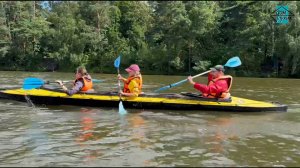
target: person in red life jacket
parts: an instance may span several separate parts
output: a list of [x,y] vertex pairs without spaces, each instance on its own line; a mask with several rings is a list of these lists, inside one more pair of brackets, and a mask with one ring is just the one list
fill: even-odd
[[118,79],[123,81],[124,83],[124,87],[122,92],[121,90],[120,94],[123,96],[134,97],[138,97],[142,92],[142,75],[141,75],[139,66],[136,64],[132,64],[131,66],[126,69],[124,69],[128,72],[128,76],[129,76],[127,79],[122,77],[119,73],[118,78]]
[[61,80],[56,80],[56,82],[60,84],[63,90],[70,96],[81,91],[85,92],[89,91],[93,91],[92,87],[93,87],[92,79],[90,75],[88,74],[86,68],[81,66],[82,67],[78,67],[75,73],[75,79],[72,90],[71,88],[69,91],[66,86],[65,87]]
[[224,71],[225,71],[224,67],[221,65],[216,65],[215,67],[211,68],[210,67],[211,71],[208,75],[208,83],[207,85],[194,82],[191,76],[188,77],[189,82],[194,86],[194,88],[202,92],[202,96],[208,98],[228,99],[230,98],[230,93],[229,93],[232,83],[232,76],[228,75],[224,75]]

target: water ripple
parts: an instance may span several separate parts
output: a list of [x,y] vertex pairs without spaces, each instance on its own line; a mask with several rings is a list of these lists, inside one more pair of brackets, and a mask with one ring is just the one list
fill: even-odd
[[[114,167],[124,166],[139,167],[222,167],[253,167],[297,167],[300,163],[300,123],[300,116],[299,87],[292,90],[288,87],[289,81],[279,79],[273,80],[250,78],[237,78],[232,92],[235,96],[271,101],[278,101],[290,105],[287,113],[222,113],[210,111],[204,111],[140,110],[128,109],[129,113],[124,116],[120,116],[117,108],[98,108],[71,106],[44,106],[36,105],[29,107],[27,103],[0,99],[0,166],[15,167],[24,166],[41,167],[46,166],[71,167],[75,166],[86,167],[97,167],[101,166]],[[70,73],[56,73],[6,72],[0,74],[3,78],[0,88],[9,88],[22,85],[23,77],[33,76],[51,80],[59,79],[64,80],[70,80]],[[149,81],[145,86],[145,91],[150,91],[166,84],[181,80],[180,76],[167,78],[163,77],[158,81],[150,76],[145,76],[145,81]],[[117,82],[110,82],[97,84],[97,90],[117,90]],[[171,89],[165,92],[195,91],[190,85],[183,86]],[[92,74],[99,79],[109,79],[116,76],[114,74]],[[294,80],[296,86],[300,85],[300,80]],[[206,81],[206,77],[198,80]]]

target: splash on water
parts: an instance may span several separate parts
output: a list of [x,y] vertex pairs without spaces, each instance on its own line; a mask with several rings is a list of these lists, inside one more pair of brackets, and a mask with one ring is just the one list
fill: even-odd
[[127,112],[124,108],[121,100],[119,103],[119,114],[123,115],[127,113]]
[[27,102],[27,103],[29,106],[30,107],[34,107],[35,109],[35,106],[33,102],[31,101],[29,95],[28,97],[26,93],[25,95],[25,98]]

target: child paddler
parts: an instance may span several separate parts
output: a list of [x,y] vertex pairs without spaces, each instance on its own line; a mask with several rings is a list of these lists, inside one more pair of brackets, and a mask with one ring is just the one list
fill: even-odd
[[136,64],[133,64],[128,67],[129,68],[124,69],[126,70],[128,74],[128,78],[127,79],[123,77],[119,74],[118,77],[118,79],[123,81],[124,83],[124,87],[122,92],[121,90],[120,94],[123,96],[132,97],[138,97],[142,92],[142,75],[141,75],[139,66]]

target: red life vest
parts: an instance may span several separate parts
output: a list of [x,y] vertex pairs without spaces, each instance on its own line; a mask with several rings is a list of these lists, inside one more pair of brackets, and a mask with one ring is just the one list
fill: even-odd
[[216,93],[211,93],[207,94],[205,93],[204,92],[203,97],[212,98],[218,98],[225,99],[230,98],[230,94],[229,92],[232,85],[233,78],[231,78],[233,77],[229,75],[226,75],[222,76],[218,78],[214,79],[210,81],[209,80],[208,86],[212,85],[213,84],[217,81],[220,80],[224,80],[226,81],[228,85],[228,89],[226,91],[222,92],[221,93],[217,95]]
[[91,89],[92,89],[93,85],[93,83],[91,79],[89,79],[85,76],[82,76],[84,77],[75,80],[74,85],[78,80],[82,80],[84,82],[83,85],[83,86],[80,91],[87,91]]
[[129,87],[130,82],[135,79],[136,83],[137,81],[139,91],[139,95],[142,91],[142,78],[141,76],[138,76],[134,77],[129,77],[125,82],[124,80],[124,85],[123,92],[126,93],[131,93]]

